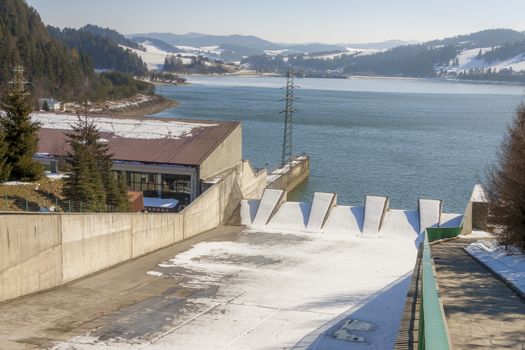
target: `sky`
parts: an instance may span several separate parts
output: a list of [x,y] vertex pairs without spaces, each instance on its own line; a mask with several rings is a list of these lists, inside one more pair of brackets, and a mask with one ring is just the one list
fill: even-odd
[[508,28],[523,31],[525,27],[523,16],[525,12],[525,0],[327,0],[127,0],[26,0],[29,4],[37,9],[45,23],[60,27],[70,27],[77,28],[89,23],[112,28],[126,34],[157,32],[169,32],[179,34],[194,32],[223,35],[228,34],[255,35],[274,42],[291,43],[353,43],[374,42],[393,39],[424,41],[493,28]]

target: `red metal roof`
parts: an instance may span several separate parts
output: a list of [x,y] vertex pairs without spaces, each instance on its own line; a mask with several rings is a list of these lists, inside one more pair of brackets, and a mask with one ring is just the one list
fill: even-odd
[[[171,138],[167,137],[162,139],[148,139],[126,138],[118,136],[110,132],[100,132],[101,138],[108,140],[108,144],[114,160],[153,163],[188,165],[199,165],[239,126],[241,122],[226,122],[195,120],[179,120],[187,123],[210,124],[205,127],[199,126],[193,129],[190,136],[184,136],[180,138]],[[68,130],[41,128],[39,132],[39,153],[45,153],[55,156],[67,156],[69,149],[65,135]],[[166,118],[161,120],[170,120]]]

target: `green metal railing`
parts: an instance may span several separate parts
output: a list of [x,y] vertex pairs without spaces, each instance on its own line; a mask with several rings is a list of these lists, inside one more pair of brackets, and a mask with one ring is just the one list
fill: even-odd
[[438,292],[438,288],[434,268],[429,242],[440,239],[455,237],[461,232],[461,228],[437,228],[426,230],[423,245],[423,250],[421,266],[422,272],[422,288],[420,309],[419,322],[419,330],[418,349],[423,350],[447,350],[451,348],[445,316]]
[[456,237],[461,233],[462,229],[462,227],[457,227],[453,228],[427,228],[426,230],[428,234],[428,241],[431,242],[438,240],[452,238]]

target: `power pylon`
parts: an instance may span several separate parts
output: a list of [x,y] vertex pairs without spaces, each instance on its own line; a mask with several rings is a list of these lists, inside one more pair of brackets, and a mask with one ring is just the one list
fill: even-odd
[[23,66],[19,65],[13,68],[13,77],[8,83],[12,85],[13,85],[15,91],[24,92],[25,94],[29,94],[28,93],[25,88],[25,85],[29,83],[24,79],[24,70]]
[[285,113],[285,120],[283,140],[282,157],[281,166],[283,167],[287,162],[291,162],[293,157],[292,146],[293,143],[292,136],[294,107],[293,108],[293,103],[295,99],[294,92],[295,85],[294,84],[294,75],[292,69],[289,69],[287,76],[286,91],[285,102],[286,104],[285,109],[281,113]]

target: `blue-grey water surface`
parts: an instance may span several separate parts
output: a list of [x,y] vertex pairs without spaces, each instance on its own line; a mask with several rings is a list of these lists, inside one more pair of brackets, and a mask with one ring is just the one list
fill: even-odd
[[[311,178],[290,197],[295,200],[309,200],[315,191],[337,192],[339,204],[356,205],[363,203],[364,194],[388,195],[393,208],[415,208],[418,197],[442,199],[448,211],[462,212],[476,181],[483,180],[487,165],[495,159],[499,144],[518,104],[522,101],[523,87],[515,86],[455,83],[429,80],[376,79],[297,79],[298,89],[293,133],[294,141],[294,153],[307,152],[311,157]],[[181,118],[228,120],[241,120],[243,124],[243,155],[257,167],[276,167],[280,161],[283,127],[282,103],[284,79],[264,77],[192,77],[187,86],[160,86],[157,90],[160,94],[180,101],[181,105],[177,108],[165,111],[158,115]]]

